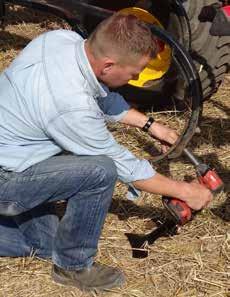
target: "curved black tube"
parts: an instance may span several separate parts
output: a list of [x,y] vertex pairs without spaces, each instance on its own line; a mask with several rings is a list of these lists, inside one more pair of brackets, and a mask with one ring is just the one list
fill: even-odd
[[[176,143],[170,150],[168,153],[169,158],[174,158],[178,156],[182,153],[183,149],[187,144],[190,140],[195,132],[198,121],[201,105],[203,93],[202,95],[202,89],[200,80],[199,75],[193,63],[193,60],[183,46],[181,45],[171,36],[164,30],[157,26],[153,25],[149,25],[151,30],[152,34],[158,37],[171,47],[173,54],[173,59],[175,60],[176,64],[180,66],[180,68],[184,75],[187,81],[189,89],[189,94],[192,98],[192,113],[187,125]],[[164,156],[160,156],[157,160],[161,160]]]

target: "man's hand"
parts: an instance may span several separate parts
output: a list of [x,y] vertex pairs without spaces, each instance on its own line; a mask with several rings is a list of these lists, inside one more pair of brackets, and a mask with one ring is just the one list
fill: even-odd
[[[150,127],[148,131],[150,135],[157,139],[161,142],[162,148],[162,153],[166,153],[170,145],[174,144],[178,138],[178,135],[175,130],[172,129],[168,127],[157,122],[154,122]],[[146,123],[148,119],[148,117],[144,114],[138,111],[133,108],[132,107],[120,121],[122,123],[132,126],[140,128],[143,128]]]
[[211,201],[213,197],[211,191],[204,186],[198,183],[198,181],[194,180],[194,181],[188,184],[187,185],[187,193],[183,200],[186,202],[189,207],[195,210],[199,210],[207,206]]
[[162,175],[157,172],[152,178],[145,180],[140,180],[133,182],[134,186],[138,189],[151,193],[161,194],[161,195],[179,199],[187,203],[189,207],[195,210],[199,210],[205,207],[209,204],[212,199],[213,195],[207,188],[200,184],[196,181],[189,183],[182,181],[176,181]]
[[[168,145],[174,144],[178,138],[178,135],[175,130],[172,129],[168,127],[157,122],[154,122],[150,127],[148,131],[150,135],[157,139],[162,143],[163,147],[164,150],[168,148]],[[120,121],[121,123],[140,128],[143,128],[146,123],[148,119],[148,117],[144,114],[133,108],[132,107]],[[168,144],[167,146],[166,143]]]
[[164,154],[168,150],[169,146],[170,145],[174,144],[178,138],[179,137],[175,130],[172,129],[166,126],[156,122],[155,122],[150,126],[149,131],[150,135],[152,135],[152,136],[160,141],[162,145],[162,151]]

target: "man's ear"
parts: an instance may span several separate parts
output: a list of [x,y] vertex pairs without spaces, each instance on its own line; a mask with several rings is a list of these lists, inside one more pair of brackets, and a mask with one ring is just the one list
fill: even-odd
[[112,70],[115,64],[115,61],[109,58],[106,58],[103,62],[103,66],[101,70],[101,74],[103,75],[107,75],[111,70],[111,68]]

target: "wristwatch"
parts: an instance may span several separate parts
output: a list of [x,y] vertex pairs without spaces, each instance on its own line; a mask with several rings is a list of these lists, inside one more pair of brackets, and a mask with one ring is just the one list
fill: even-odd
[[144,132],[148,132],[149,129],[153,122],[155,121],[153,117],[149,117],[145,125],[144,125],[142,129]]

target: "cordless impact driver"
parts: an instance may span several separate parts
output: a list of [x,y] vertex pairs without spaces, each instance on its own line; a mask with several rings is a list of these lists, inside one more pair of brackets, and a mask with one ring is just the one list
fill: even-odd
[[[220,192],[224,186],[223,182],[220,178],[215,170],[211,168],[206,164],[198,160],[186,147],[183,151],[190,160],[195,166],[198,179],[199,182],[210,190],[214,194]],[[183,225],[189,221],[192,217],[192,211],[190,207],[183,201],[177,198],[166,197],[162,197],[163,204],[170,214],[177,225]]]

